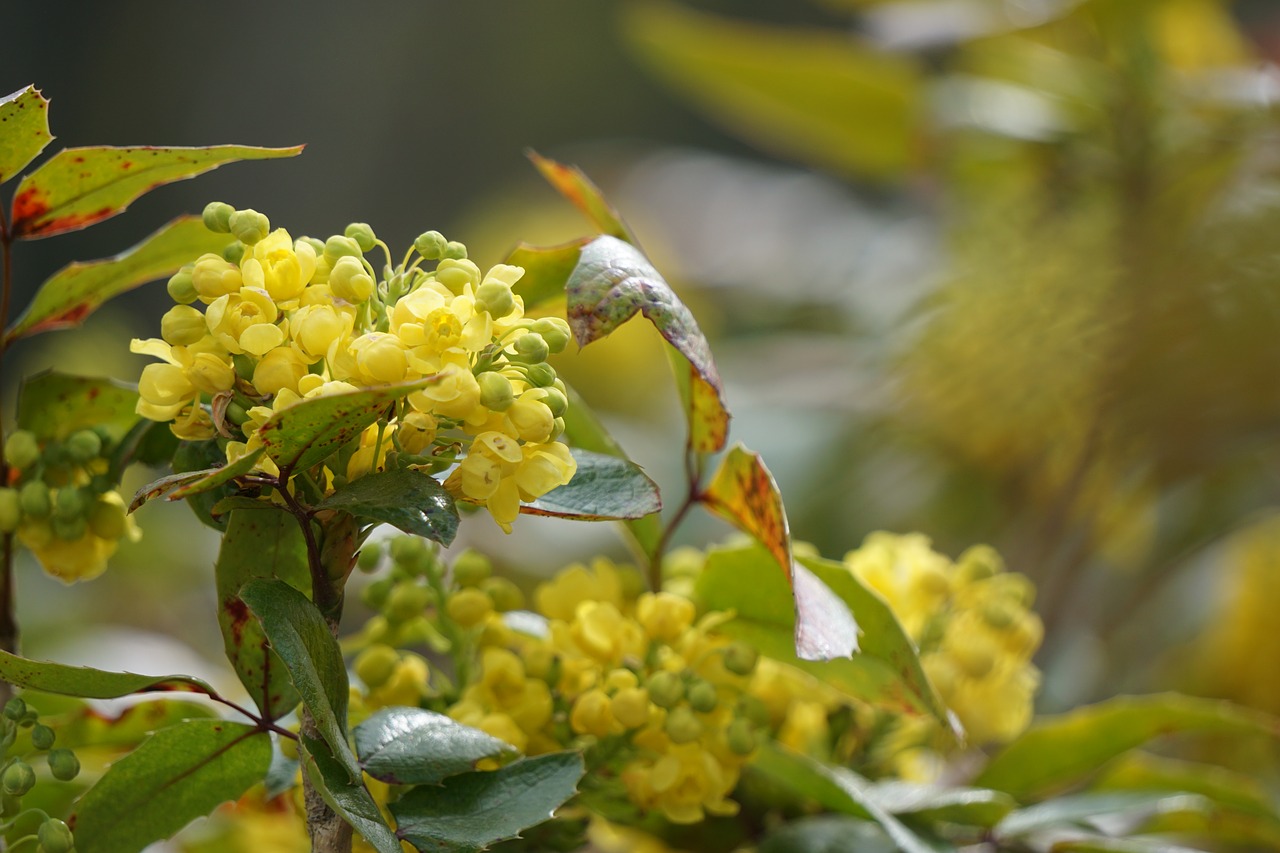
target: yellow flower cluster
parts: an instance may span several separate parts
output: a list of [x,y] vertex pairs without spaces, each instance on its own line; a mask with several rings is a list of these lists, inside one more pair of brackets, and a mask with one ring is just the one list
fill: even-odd
[[955,563],[931,549],[929,540],[920,534],[900,535],[873,532],[860,548],[847,554],[844,561],[850,570],[885,599],[912,640],[918,645],[923,667],[947,706],[956,713],[973,743],[1005,742],[1019,735],[1030,722],[1040,672],[1030,662],[1044,635],[1040,618],[1030,610],[1035,590],[1024,575],[1006,572],[999,555],[985,545],[968,549]]
[[[567,403],[564,386],[545,359],[568,344],[569,330],[563,319],[525,319],[522,298],[511,291],[524,270],[501,263],[485,272],[466,257],[465,247],[429,231],[414,241],[418,259],[393,268],[389,252],[368,226],[358,223],[323,242],[274,229],[264,215],[215,203],[204,211],[207,226],[238,238],[222,255],[206,253],[171,279],[168,290],[178,304],[161,319],[161,338],[133,341],[132,350],[161,360],[142,369],[138,414],[171,425],[179,439],[202,440],[224,436],[228,461],[234,461],[262,444],[259,427],[274,414],[305,399],[427,378],[431,384],[409,395],[389,421],[372,426],[331,464],[322,482],[329,487],[386,467],[390,453],[434,473],[462,459],[445,483],[458,498],[486,504],[495,520],[508,532],[522,501],[529,502],[572,479],[576,466],[566,447],[557,441]],[[377,246],[388,254],[382,280],[364,254]],[[265,456],[256,464],[273,477],[279,473]]]

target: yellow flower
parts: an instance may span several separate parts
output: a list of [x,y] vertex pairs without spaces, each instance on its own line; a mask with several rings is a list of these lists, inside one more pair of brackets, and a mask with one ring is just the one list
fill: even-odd
[[289,347],[277,347],[266,354],[256,366],[253,375],[253,385],[261,394],[276,394],[286,389],[297,394],[300,380],[307,374],[307,365],[299,354]]
[[333,343],[351,332],[351,319],[347,314],[341,313],[331,304],[314,304],[301,307],[290,316],[288,326],[293,345],[310,364],[324,357],[329,348]]
[[279,313],[276,305],[266,291],[260,288],[243,287],[237,293],[220,296],[209,305],[205,318],[210,331],[228,352],[235,353],[247,352],[260,357],[286,340],[284,330],[275,325]]
[[349,345],[349,350],[354,358],[357,374],[360,380],[368,384],[386,384],[399,382],[405,379],[408,363],[404,347],[396,336],[387,333],[371,332],[355,338]]
[[300,241],[295,244],[286,230],[277,228],[265,238],[256,243],[241,262],[241,271],[245,285],[264,289],[275,302],[279,303],[298,298],[314,273],[316,266],[316,253],[310,244]]
[[221,255],[207,253],[198,259],[192,271],[192,283],[201,301],[207,304],[224,295],[237,292],[241,287],[243,282],[240,268],[224,259]]
[[696,611],[692,601],[666,592],[642,594],[637,602],[636,609],[637,619],[651,638],[670,644],[683,635],[692,624]]
[[581,563],[572,564],[557,574],[551,581],[541,584],[535,592],[535,601],[538,612],[550,619],[567,622],[573,619],[580,603],[587,601],[609,604],[620,610],[624,608],[623,582],[619,568],[606,558],[597,558],[589,568]]
[[370,711],[389,706],[402,706],[417,707],[422,699],[426,698],[430,691],[429,684],[429,669],[426,661],[417,655],[406,653],[396,663],[393,672],[383,684],[368,693],[365,701]]
[[570,723],[574,731],[583,734],[588,734],[600,738],[623,731],[622,725],[618,722],[613,713],[609,696],[602,689],[597,688],[581,693],[574,702],[570,715]]
[[631,799],[643,808],[660,810],[667,819],[676,824],[691,824],[701,821],[707,813],[715,815],[732,815],[738,811],[738,804],[726,798],[737,783],[739,773],[736,767],[723,765],[696,742],[676,745],[655,761],[636,761],[623,770],[622,777]]
[[431,385],[410,395],[409,402],[417,410],[443,417],[465,419],[480,406],[481,388],[469,368],[450,363],[442,367]]

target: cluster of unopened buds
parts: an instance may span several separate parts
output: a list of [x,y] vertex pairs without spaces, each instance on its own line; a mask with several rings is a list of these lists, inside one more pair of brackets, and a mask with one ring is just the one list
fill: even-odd
[[63,438],[40,441],[33,432],[21,429],[10,434],[4,444],[4,456],[9,474],[8,484],[0,488],[0,533],[14,533],[34,554],[48,573],[68,582],[91,578],[103,572],[120,539],[139,535],[136,527],[126,515],[124,501],[114,488],[117,476],[110,468],[115,442],[105,429],[86,429],[73,432]]
[[[496,521],[508,531],[521,505],[569,481],[577,467],[567,448],[556,440],[564,428],[567,391],[546,358],[566,348],[571,332],[562,318],[525,318],[523,300],[511,289],[525,271],[502,263],[484,272],[468,258],[466,247],[432,230],[420,235],[399,264],[367,224],[356,223],[323,241],[272,229],[266,215],[215,202],[204,209],[205,226],[235,238],[221,254],[204,254],[171,278],[167,290],[178,304],[163,316],[160,339],[134,340],[132,350],[162,359],[141,372],[139,414],[152,420],[170,422],[177,437],[191,441],[219,439],[231,463],[262,446],[259,428],[273,415],[305,399],[409,382],[424,383],[396,404],[394,415],[372,426],[326,462],[316,481],[325,493],[372,471],[411,466],[435,475],[453,469],[445,484],[457,498],[485,504]],[[270,477],[280,473],[269,457],[260,456],[254,467]],[[380,251],[384,262],[377,270],[367,256]]]
[[22,698],[15,697],[6,704],[0,717],[0,745],[3,749],[4,761],[0,771],[0,828],[7,829],[30,815],[42,817],[35,834],[13,842],[14,850],[28,840],[36,841],[39,853],[68,853],[74,849],[73,833],[66,822],[53,818],[38,808],[24,808],[23,799],[37,786],[37,771],[27,762],[35,753],[44,752],[49,775],[55,780],[65,782],[73,780],[80,772],[79,760],[71,749],[55,747],[56,734],[52,728],[40,723],[38,711],[28,707]]

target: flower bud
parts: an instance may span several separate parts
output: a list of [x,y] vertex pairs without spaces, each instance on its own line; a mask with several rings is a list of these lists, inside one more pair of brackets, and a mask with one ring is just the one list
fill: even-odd
[[510,579],[498,577],[491,577],[482,582],[480,587],[492,601],[495,609],[500,612],[508,612],[523,609],[525,602],[523,593]]
[[714,686],[708,681],[699,678],[694,680],[688,687],[686,694],[690,707],[694,710],[701,713],[708,713],[716,707],[718,700],[718,695]]
[[636,687],[622,688],[611,697],[611,709],[614,717],[620,724],[629,729],[639,728],[648,722],[650,705],[648,693],[644,688]]
[[514,343],[515,354],[511,359],[528,364],[534,364],[544,362],[549,354],[549,348],[545,339],[540,335],[532,333],[527,333],[517,338]]
[[382,578],[371,583],[361,591],[361,600],[368,607],[380,610],[386,605],[395,581],[389,578]]
[[559,353],[565,349],[569,342],[571,335],[569,327],[566,321],[560,318],[541,318],[532,325],[531,331],[543,338],[552,354]]
[[243,259],[246,252],[246,246],[238,241],[229,244],[222,250],[221,255],[227,262],[238,267]]
[[374,288],[374,281],[368,274],[358,257],[347,255],[338,258],[331,268],[328,282],[334,295],[353,304],[364,302],[372,295]]
[[690,743],[700,737],[703,731],[703,725],[689,708],[682,706],[670,710],[666,721],[665,730],[667,735],[676,744]]
[[5,705],[3,709],[3,715],[7,720],[16,721],[22,718],[27,713],[27,706],[24,700],[20,697],[13,697]]
[[366,542],[362,547],[357,557],[357,566],[360,571],[367,573],[371,573],[377,570],[382,560],[382,548],[380,544],[376,542]]
[[18,490],[11,488],[0,488],[0,533],[12,533],[17,529],[21,521],[22,513]]
[[464,587],[478,586],[492,574],[492,565],[488,557],[478,551],[468,548],[461,553],[454,561],[451,569],[453,582],[459,586]]
[[53,729],[42,724],[38,724],[33,727],[31,734],[32,745],[37,749],[42,750],[47,750],[52,747],[56,739],[56,735]]
[[449,598],[447,605],[447,611],[449,618],[463,628],[472,628],[486,620],[493,611],[493,602],[480,588],[468,587],[460,590]]
[[243,283],[243,279],[239,267],[221,256],[210,253],[201,256],[197,261],[191,273],[193,286],[199,297],[209,303],[221,296],[239,291]]
[[414,241],[414,248],[425,260],[437,260],[442,257],[447,241],[440,232],[432,230],[420,234]]
[[186,264],[169,279],[166,286],[168,294],[177,304],[189,304],[195,301],[198,295],[192,283],[192,272],[195,264]]
[[566,395],[554,387],[532,389],[529,393],[549,408],[554,418],[563,417],[567,411],[568,403]]
[[598,688],[593,688],[580,695],[575,701],[570,714],[570,724],[574,731],[581,734],[589,734],[598,737],[605,737],[613,731],[616,724],[611,707],[611,701],[604,691]]
[[375,689],[386,683],[394,673],[396,667],[400,660],[400,653],[390,646],[379,643],[370,646],[358,655],[354,664],[355,673],[368,688]]
[[757,745],[757,739],[748,720],[742,717],[738,717],[731,721],[726,731],[726,741],[731,751],[740,756],[745,756],[754,751]]
[[480,389],[480,400],[481,404],[492,411],[505,412],[512,404],[514,400],[514,391],[510,380],[498,372],[490,371],[481,374],[476,378]]
[[659,707],[669,709],[673,708],[683,699],[685,687],[682,679],[675,673],[667,671],[661,671],[654,674],[649,680],[646,686],[651,701]]
[[358,259],[363,254],[358,243],[350,237],[335,235],[326,240],[322,255],[329,263],[331,268],[335,265],[340,258],[350,256]]
[[203,339],[209,333],[204,313],[188,305],[176,305],[161,318],[161,337],[172,346],[189,346]]
[[34,480],[22,485],[19,495],[20,505],[24,515],[39,519],[46,518],[52,510],[52,503],[48,486],[43,481]]
[[390,541],[389,550],[392,559],[398,567],[402,569],[410,576],[417,577],[426,576],[434,564],[434,557],[431,550],[421,538],[414,536],[407,535],[396,537]]
[[83,538],[88,530],[87,521],[82,515],[70,518],[55,517],[51,523],[52,530],[57,538],[66,542],[75,542]]
[[61,820],[54,818],[50,818],[40,825],[37,835],[42,853],[70,853],[74,847],[74,838],[69,826]]
[[216,233],[227,233],[231,232],[230,219],[236,210],[229,204],[215,201],[206,205],[203,211],[202,217],[205,227],[209,230]]
[[28,793],[35,784],[36,780],[34,771],[31,766],[20,760],[11,763],[0,776],[0,787],[6,795],[20,797]]
[[368,252],[373,249],[376,243],[376,237],[372,228],[366,223],[359,222],[349,224],[344,230],[344,235],[349,238],[355,241],[362,252]]
[[74,487],[65,487],[57,490],[54,494],[54,501],[53,512],[56,519],[64,519],[68,520],[82,517],[88,505],[85,495],[81,489]]
[[88,528],[98,537],[108,541],[116,541],[122,538],[128,530],[127,515],[123,502],[100,499],[93,502],[88,514]]
[[77,431],[69,436],[65,443],[68,454],[73,461],[82,464],[90,462],[101,455],[103,444],[102,438],[95,431],[86,429]]
[[403,621],[421,614],[429,602],[431,594],[429,589],[408,580],[395,585],[388,597],[385,608],[386,616],[394,621]]
[[267,216],[251,209],[245,209],[236,211],[229,215],[228,224],[230,232],[243,244],[250,246],[263,240],[270,232],[270,223]]
[[438,265],[435,274],[437,280],[456,296],[462,294],[466,285],[470,285],[473,289],[480,283],[481,277],[479,267],[465,257],[460,259],[447,258]]
[[454,241],[449,241],[445,246],[442,255],[443,259],[459,260],[467,258],[468,255],[466,246],[460,242]]
[[758,652],[750,646],[740,642],[735,642],[726,649],[724,655],[724,665],[731,673],[744,676],[753,673],[758,660]]
[[20,470],[25,469],[37,461],[41,455],[40,447],[35,434],[27,430],[17,430],[10,435],[5,442],[4,449],[4,459],[9,466]]
[[476,310],[486,312],[495,319],[504,317],[511,312],[514,307],[514,300],[511,287],[503,282],[487,279],[475,290]]
[[80,772],[80,761],[71,749],[59,748],[48,751],[47,762],[52,776],[59,781],[69,781],[75,778]]

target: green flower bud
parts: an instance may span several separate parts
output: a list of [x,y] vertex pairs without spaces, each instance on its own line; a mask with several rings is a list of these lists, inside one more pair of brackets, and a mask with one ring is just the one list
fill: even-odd
[[656,673],[650,678],[646,686],[651,700],[657,706],[662,708],[671,709],[678,705],[684,696],[685,686],[683,681],[678,674],[664,670]]
[[246,251],[245,244],[238,242],[233,242],[223,249],[221,253],[222,258],[231,264],[238,265],[242,261]]
[[381,562],[382,556],[382,546],[376,542],[366,542],[363,546],[357,557],[357,566],[362,572],[369,573],[376,571]]
[[747,720],[752,726],[763,728],[769,726],[770,720],[768,708],[758,697],[748,694],[740,695],[734,714]]
[[549,364],[543,362],[529,366],[526,375],[528,382],[534,387],[547,387],[552,386],[557,377],[555,369]]
[[216,233],[227,233],[231,232],[230,219],[236,210],[229,204],[215,201],[207,204],[203,211],[202,217],[204,224],[207,229]]
[[481,583],[480,588],[492,599],[495,609],[501,612],[507,612],[524,609],[525,604],[523,592],[510,579],[498,577],[491,577]]
[[11,533],[15,531],[21,522],[22,514],[18,489],[10,488],[0,488],[0,533]]
[[55,517],[51,523],[52,529],[57,539],[68,542],[74,542],[82,539],[88,530],[88,520],[82,516],[71,518]]
[[73,519],[82,517],[88,505],[85,493],[80,489],[73,487],[66,487],[57,490],[54,494],[54,503],[53,512],[56,519]]
[[16,721],[22,718],[27,713],[27,706],[24,700],[20,697],[12,697],[5,705],[3,711],[3,715],[7,720]]
[[378,643],[368,647],[357,656],[354,665],[355,673],[368,688],[375,689],[386,683],[392,676],[400,659],[400,652],[388,645]]
[[376,237],[372,228],[366,223],[358,223],[350,223],[344,230],[344,235],[349,238],[355,241],[362,252],[367,252],[372,250],[376,243]]
[[480,588],[468,587],[461,589],[449,598],[446,607],[447,614],[454,622],[465,629],[474,627],[484,622],[493,611],[493,602]]
[[549,354],[549,348],[544,338],[538,334],[527,333],[517,338],[514,343],[515,354],[511,359],[528,364],[534,364],[544,362]]
[[349,237],[334,235],[325,242],[323,256],[329,263],[331,267],[342,257],[354,257],[358,259],[363,254],[358,243]]
[[566,425],[563,417],[553,419],[553,428],[551,434],[548,439],[550,441],[554,441],[560,438],[565,433]]
[[560,391],[553,387],[532,389],[529,393],[533,399],[539,400],[548,407],[555,418],[563,417],[567,411],[568,405],[567,397]]
[[669,738],[676,744],[690,743],[700,737],[703,731],[703,726],[694,713],[688,707],[680,706],[669,711],[666,721],[665,730]]
[[384,610],[388,618],[393,621],[404,621],[415,616],[421,615],[431,598],[430,589],[410,581],[397,583],[389,594]]
[[29,728],[36,724],[39,718],[39,713],[34,709],[29,707],[22,717],[18,722],[18,725],[24,728]]
[[79,430],[68,437],[66,441],[66,447],[68,454],[73,461],[83,464],[90,462],[101,455],[103,444],[102,438],[95,432],[91,430]]
[[191,274],[195,264],[186,264],[167,281],[167,291],[169,295],[177,304],[189,304],[196,301],[198,294],[193,285]]
[[368,300],[374,291],[374,283],[358,257],[347,255],[337,259],[330,272],[328,283],[334,295],[351,303],[357,304]]
[[116,541],[122,538],[127,531],[126,508],[119,503],[103,500],[95,500],[88,513],[88,528],[97,536],[105,540]]
[[447,242],[440,232],[432,230],[421,234],[414,240],[414,248],[425,260],[438,260],[443,257]]
[[24,515],[39,519],[48,517],[52,510],[52,503],[48,486],[43,481],[34,480],[22,485],[19,495],[20,504]]
[[228,220],[229,230],[239,241],[247,246],[255,244],[265,238],[270,232],[270,221],[265,215],[251,209],[233,211]]
[[431,549],[421,538],[413,536],[400,536],[390,541],[390,554],[397,567],[403,570],[409,577],[424,577],[431,573],[435,566],[435,557]]
[[510,381],[500,373],[492,371],[481,373],[477,380],[480,390],[480,401],[482,405],[491,410],[500,412],[505,411],[514,403],[514,390]]
[[532,333],[542,336],[552,354],[561,353],[567,346],[572,336],[567,322],[560,318],[541,318],[535,322],[531,328]]
[[487,556],[478,551],[468,548],[456,557],[452,565],[452,578],[454,583],[461,587],[469,587],[478,586],[492,574],[492,564]]
[[56,739],[56,735],[53,729],[42,724],[38,724],[33,727],[31,735],[32,744],[36,749],[43,750],[48,750],[52,747]]
[[724,666],[732,673],[743,676],[751,674],[754,670],[758,660],[758,652],[750,646],[736,641],[726,649],[724,656]]
[[443,259],[461,260],[467,258],[468,254],[466,246],[460,242],[454,241],[449,241],[445,246],[442,255]]
[[189,305],[176,305],[161,318],[161,336],[168,343],[174,346],[188,346],[201,340],[209,333],[204,313]]
[[375,609],[380,610],[384,607],[395,584],[391,578],[383,578],[369,584],[361,591],[361,599],[366,606]]
[[54,778],[60,781],[69,781],[75,778],[80,772],[80,761],[71,749],[59,748],[50,751],[47,755],[47,763]]
[[714,686],[709,682],[703,679],[694,679],[687,688],[686,694],[690,707],[694,710],[701,713],[708,713],[716,707],[718,700],[718,695]]
[[461,295],[468,284],[474,289],[479,285],[481,278],[479,267],[471,261],[464,259],[445,259],[440,262],[435,272],[435,278],[451,292],[456,295]]
[[743,756],[747,755],[754,751],[757,745],[757,739],[748,720],[740,716],[731,721],[726,731],[726,741],[731,751],[738,755]]
[[30,766],[21,760],[17,760],[8,766],[0,777],[0,788],[5,794],[20,797],[28,793],[35,784],[36,778],[34,771]]
[[486,280],[475,290],[476,309],[488,313],[494,318],[504,317],[514,309],[514,299],[510,285],[500,281]]
[[6,439],[4,447],[4,459],[9,466],[22,470],[27,468],[36,462],[41,456],[41,450],[35,434],[27,430],[17,430]]
[[51,817],[40,826],[37,833],[38,841],[43,853],[71,853],[74,847],[74,838],[69,826],[61,820]]

